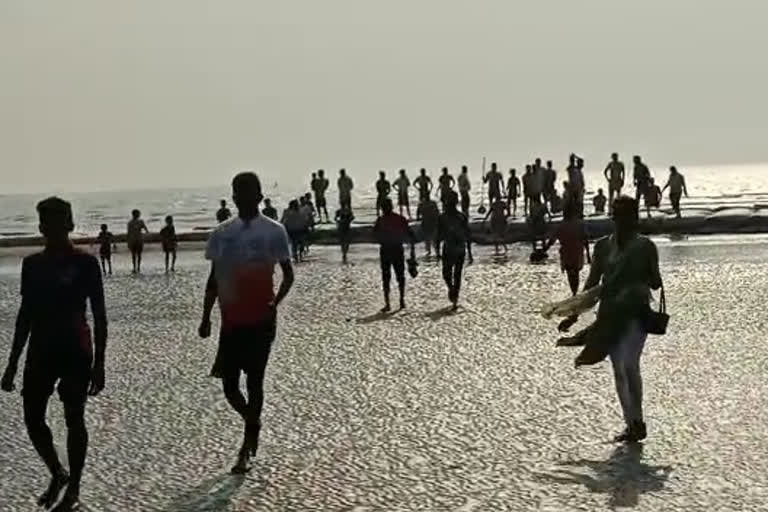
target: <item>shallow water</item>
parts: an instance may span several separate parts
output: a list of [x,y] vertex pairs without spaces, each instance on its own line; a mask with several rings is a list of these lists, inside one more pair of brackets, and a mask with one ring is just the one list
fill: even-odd
[[[146,277],[130,278],[126,255],[118,255],[118,275],[106,281],[111,324],[107,391],[88,405],[92,444],[83,495],[90,510],[112,511],[279,510],[379,511],[604,510],[631,507],[638,511],[763,510],[768,500],[768,442],[765,437],[768,357],[765,336],[768,314],[761,296],[768,283],[768,241],[763,237],[723,237],[658,242],[672,319],[668,337],[649,338],[643,363],[650,438],[642,451],[618,450],[605,442],[622,426],[608,366],[578,371],[572,368],[573,352],[554,348],[555,326],[534,314],[535,305],[568,292],[556,261],[535,267],[527,263],[527,249],[515,246],[505,258],[497,258],[489,248],[478,248],[477,263],[467,269],[460,313],[448,314],[438,263],[422,260],[419,277],[409,283],[409,309],[384,319],[375,315],[381,302],[375,249],[369,246],[352,247],[353,265],[341,266],[334,248],[313,248],[310,261],[297,267],[297,285],[281,310],[279,340],[268,372],[263,441],[256,469],[242,482],[225,476],[240,438],[237,420],[229,410],[216,383],[207,378],[215,343],[195,338],[206,267],[198,251],[181,252],[178,275],[167,278],[160,273],[158,252],[148,253]],[[4,510],[31,510],[34,496],[43,486],[42,469],[25,437],[19,396],[1,395],[0,400],[0,498]],[[3,259],[0,277],[0,354],[7,353],[17,302],[18,260]],[[60,446],[65,432],[59,405],[52,406],[53,429]]]

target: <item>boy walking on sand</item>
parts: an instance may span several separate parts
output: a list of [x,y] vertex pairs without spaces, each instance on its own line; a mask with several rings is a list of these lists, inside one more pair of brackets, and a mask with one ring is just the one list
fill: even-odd
[[106,276],[108,268],[108,274],[112,276],[112,263],[111,259],[113,244],[113,236],[111,232],[109,232],[107,224],[102,224],[100,228],[100,232],[97,238],[97,241],[99,245],[99,252],[102,271]]
[[177,256],[177,248],[178,242],[174,224],[173,217],[169,215],[165,219],[166,226],[161,229],[160,233],[161,243],[165,258],[165,273],[169,273],[169,259],[170,261],[170,272],[175,272],[175,267]]

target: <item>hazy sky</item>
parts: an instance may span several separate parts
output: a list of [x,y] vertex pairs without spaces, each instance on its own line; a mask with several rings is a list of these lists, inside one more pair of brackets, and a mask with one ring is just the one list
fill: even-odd
[[602,165],[612,150],[644,154],[653,165],[767,162],[768,72],[764,53],[768,45],[768,0],[310,0],[298,1],[96,0],[3,0],[0,6],[0,192],[222,184],[238,169],[255,169],[272,179],[305,179],[306,172],[322,167],[334,173],[342,165],[361,178],[383,168],[470,164],[475,172],[483,155],[514,167],[538,155],[562,161],[571,150],[586,154],[588,167]]

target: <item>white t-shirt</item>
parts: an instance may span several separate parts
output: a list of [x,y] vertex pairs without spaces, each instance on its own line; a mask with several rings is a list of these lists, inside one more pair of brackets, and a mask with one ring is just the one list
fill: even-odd
[[226,329],[241,326],[259,325],[271,311],[269,304],[274,298],[274,265],[290,259],[290,253],[288,237],[284,227],[280,224],[260,214],[247,224],[238,217],[228,220],[215,229],[208,241],[205,254],[205,258],[213,262],[222,317],[222,327]]

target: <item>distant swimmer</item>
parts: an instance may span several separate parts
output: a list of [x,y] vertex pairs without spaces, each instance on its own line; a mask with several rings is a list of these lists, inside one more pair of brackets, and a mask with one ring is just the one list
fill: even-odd
[[339,203],[340,207],[346,206],[351,209],[352,208],[351,195],[352,191],[354,188],[354,184],[351,178],[346,173],[345,169],[341,169],[339,172],[339,177],[337,181],[337,185],[339,194]]
[[114,242],[114,238],[112,233],[108,231],[108,227],[107,224],[102,224],[97,238],[97,242],[99,245],[99,252],[102,270],[105,275],[107,274],[112,275],[112,253]]
[[552,211],[552,203],[553,197],[557,195],[556,185],[557,181],[557,171],[553,168],[553,163],[551,160],[546,162],[545,176],[544,195],[545,205],[549,205],[549,210]]
[[348,254],[351,241],[351,225],[354,220],[354,215],[351,209],[345,206],[336,211],[335,215],[335,219],[337,226],[337,231],[342,254],[342,259],[343,263],[348,263]]
[[407,212],[408,219],[411,219],[411,213],[409,199],[409,191],[411,184],[410,180],[407,175],[405,169],[401,169],[399,172],[399,177],[394,181],[393,187],[397,193],[398,199],[398,203],[400,215],[404,215],[404,211]]
[[414,182],[414,184],[419,193],[419,202],[420,204],[430,199],[433,188],[433,184],[431,178],[427,174],[426,169],[422,168],[419,175]]
[[471,249],[471,235],[467,216],[457,209],[459,199],[455,192],[451,192],[446,199],[445,210],[440,216],[438,222],[438,237],[442,246],[442,268],[443,278],[448,288],[448,296],[453,308],[457,308],[465,259],[471,263],[473,259]]
[[[201,338],[208,338],[211,334],[211,316],[214,305],[218,299],[221,315],[221,324],[218,350],[212,374],[221,378],[224,395],[231,408],[240,416],[243,426],[243,438],[232,473],[241,474],[250,471],[250,461],[257,453],[262,422],[261,417],[264,398],[263,381],[272,346],[276,336],[279,306],[290,290],[294,281],[294,272],[291,264],[288,237],[283,226],[259,214],[262,190],[258,177],[252,173],[243,173],[236,176],[232,181],[233,197],[238,210],[238,217],[216,229],[208,240],[205,256],[212,264],[206,287],[202,317],[198,331]],[[282,279],[276,295],[274,289],[275,266],[281,267]],[[242,373],[246,376],[247,397],[241,392],[240,383]]]
[[291,200],[287,209],[284,210],[281,222],[287,232],[290,242],[294,262],[298,263],[303,259],[304,253],[304,245],[307,234],[307,219],[305,214],[300,211],[300,204],[298,200]]
[[440,213],[437,202],[430,198],[420,203],[417,212],[417,220],[421,221],[421,232],[422,238],[425,244],[428,256],[432,256],[432,249],[434,245],[436,257],[440,258],[440,250],[439,241],[437,237],[438,222]]
[[634,156],[633,159],[634,168],[633,175],[633,182],[636,188],[635,200],[639,202],[640,198],[644,198],[647,193],[651,177],[649,169],[639,156]]
[[521,184],[519,179],[516,174],[516,169],[512,168],[509,172],[509,177],[506,184],[507,202],[507,214],[515,217],[517,210],[517,200],[520,195]]
[[150,233],[141,216],[141,212],[137,209],[132,210],[132,218],[127,225],[127,245],[131,254],[132,260],[132,274],[139,274],[141,271],[142,256],[144,245],[143,233]]
[[680,203],[683,192],[686,198],[688,197],[688,193],[684,176],[680,173],[675,166],[670,167],[670,172],[668,180],[662,190],[662,192],[668,188],[670,189],[670,200],[677,218],[681,218],[681,212]]
[[651,219],[651,208],[659,208],[661,202],[662,196],[662,192],[661,188],[656,185],[654,178],[650,177],[648,183],[646,187],[646,192],[644,198],[644,202],[646,207],[647,213],[647,217]]
[[443,167],[441,173],[439,180],[439,188],[440,202],[444,205],[450,193],[452,192],[455,185],[455,180],[453,176],[449,174],[449,171],[447,167]]
[[264,207],[262,211],[263,215],[273,220],[277,220],[278,216],[278,212],[272,205],[271,200],[267,198],[268,199],[264,199]]
[[400,309],[405,309],[405,286],[406,282],[405,273],[405,259],[403,244],[408,242],[410,246],[411,259],[415,259],[415,236],[404,217],[394,212],[391,199],[387,198],[383,203],[383,215],[378,218],[374,226],[374,236],[380,247],[380,258],[382,278],[382,284],[385,302],[382,312],[387,312],[391,311],[390,296],[390,286],[393,269],[398,284]]
[[526,165],[526,169],[524,174],[522,178],[522,184],[524,203],[524,215],[527,216],[530,214],[530,208],[532,196],[533,184],[533,169],[532,165]]
[[465,216],[469,216],[471,184],[468,173],[468,166],[463,165],[457,181],[460,198],[460,207]]
[[232,214],[230,210],[227,206],[226,200],[220,200],[220,207],[216,214],[216,219],[219,224],[224,222],[230,218]]
[[483,177],[483,182],[488,184],[488,194],[489,204],[492,205],[497,202],[502,200],[502,190],[504,179],[503,175],[498,171],[497,162],[492,162],[490,171]]
[[[0,384],[2,390],[9,393],[16,390],[15,381],[19,361],[28,343],[22,386],[23,418],[31,443],[49,471],[51,479],[48,488],[37,501],[38,506],[58,512],[81,510],[80,499],[81,483],[87,455],[88,437],[85,414],[88,397],[97,395],[105,388],[105,356],[108,333],[102,274],[97,258],[75,248],[68,237],[74,228],[71,204],[54,196],[38,203],[39,228],[45,239],[45,250],[23,258],[21,268],[21,301],[7,365]],[[69,474],[58,457],[51,430],[45,420],[48,403],[55,390],[63,405],[67,436],[66,446]],[[24,472],[12,466],[22,461],[7,459],[6,463],[6,480]],[[87,318],[88,302],[93,316],[93,340]],[[11,404],[7,402],[2,406],[7,410]],[[6,421],[11,420],[6,410]]]
[[621,195],[625,180],[625,165],[619,160],[619,156],[616,152],[611,155],[611,160],[607,165],[604,171],[604,176],[608,183],[609,192],[608,199],[608,209],[610,215],[613,202],[615,198]]
[[326,222],[329,222],[329,216],[327,206],[326,192],[329,187],[329,180],[325,177],[325,173],[322,169],[317,172],[316,178],[312,182],[312,189],[314,196],[318,219],[322,223],[322,216],[324,213]]
[[503,200],[499,199],[491,204],[488,212],[483,222],[490,220],[490,231],[495,247],[495,253],[499,254],[500,247],[503,247],[505,255],[508,251],[506,241],[507,227],[508,229],[507,218],[507,205]]
[[600,188],[596,194],[593,199],[593,205],[595,213],[600,215],[605,214],[605,211],[607,199],[602,188]]
[[[573,296],[578,293],[580,278],[580,273],[584,266],[585,256],[587,262],[591,263],[588,238],[584,221],[579,217],[577,208],[569,208],[564,214],[563,220],[551,235],[545,246],[546,251],[557,241],[561,245],[559,250],[560,256],[561,269],[566,275]],[[565,333],[578,319],[578,315],[572,315],[561,322],[558,329]]]
[[160,234],[161,243],[165,258],[165,273],[171,272],[174,273],[177,256],[178,239],[176,233],[173,218],[171,215],[165,217],[165,226],[161,229]]
[[376,211],[377,217],[381,215],[383,208],[383,204],[386,199],[388,199],[392,189],[390,182],[386,178],[386,173],[383,171],[379,171],[379,178],[375,184],[376,188],[377,195],[376,204]]

